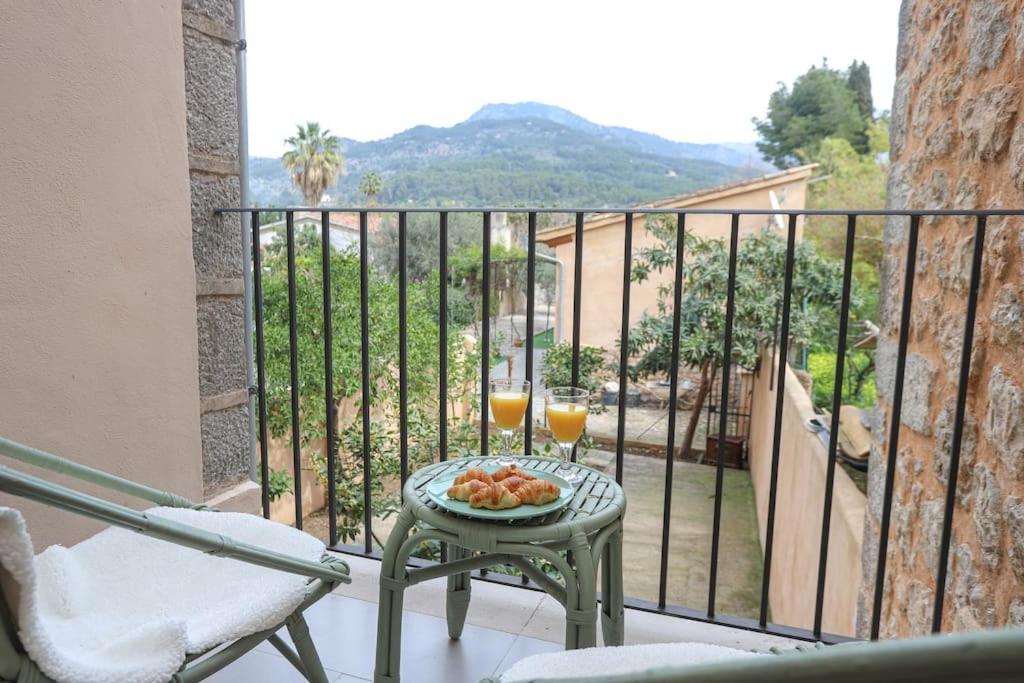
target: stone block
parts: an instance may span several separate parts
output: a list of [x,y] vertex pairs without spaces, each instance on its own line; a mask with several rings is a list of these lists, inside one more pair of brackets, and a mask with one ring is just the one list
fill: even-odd
[[239,143],[235,47],[185,26],[183,30],[186,85],[187,136],[190,152],[234,160],[238,159],[238,147]]
[[1016,85],[1004,84],[987,89],[975,97],[967,99],[959,110],[962,158],[967,161],[991,161],[1000,157],[1008,148],[1018,107],[1019,92]]
[[990,314],[990,320],[992,332],[992,339],[999,344],[1010,347],[1014,350],[1018,350],[1024,340],[1024,307],[1021,303],[1020,296],[1015,286],[1010,283],[1001,287],[997,294],[995,302]]
[[981,561],[991,569],[997,568],[1001,558],[1002,523],[1003,503],[1001,489],[996,475],[985,465],[979,464],[974,467],[974,479],[972,499],[972,517],[978,541]]
[[193,255],[197,277],[205,278],[241,278],[243,273],[242,226],[236,214],[215,214],[215,208],[237,206],[241,203],[238,177],[226,177],[190,172],[193,237]]
[[996,366],[992,371],[987,387],[987,399],[983,430],[984,435],[1010,473],[1018,477],[1024,474],[1024,402],[1021,389],[1001,366]]
[[904,74],[896,79],[894,92],[890,126],[890,149],[893,160],[898,160],[904,149],[907,137],[908,119],[910,114],[908,105],[909,99],[910,81]]
[[[946,401],[935,422],[935,446],[933,466],[935,474],[941,485],[945,486],[948,481],[955,417],[955,396]],[[957,482],[957,501],[962,505],[966,505],[970,499],[972,479],[971,475],[977,447],[977,423],[970,411],[966,411],[961,441],[960,459]]]
[[203,468],[204,498],[208,499],[248,479],[250,467],[250,460],[247,404],[226,410],[208,413],[201,417],[201,434],[203,453]]
[[[935,364],[926,357],[908,351],[904,372],[901,423],[917,432],[926,435],[932,433],[929,418],[929,399],[936,372]],[[897,345],[890,341],[880,339],[875,353],[876,373],[876,386],[879,395],[890,402],[893,400],[897,366]]]
[[1020,123],[1016,127],[1013,134],[1010,145],[1011,149],[1011,157],[1010,171],[1012,179],[1016,188],[1020,190],[1024,191],[1024,123]]
[[1005,509],[1009,546],[1009,558],[1010,566],[1018,580],[1024,581],[1024,501],[1015,496],[1007,499]]
[[1003,0],[973,0],[969,3],[968,34],[968,42],[969,48],[967,64],[968,73],[973,76],[983,71],[994,68],[999,62],[1006,47],[1010,32],[1010,24],[1005,12]]
[[1024,599],[1016,598],[1011,601],[1008,611],[1007,625],[1013,627],[1024,627]]
[[922,503],[920,507],[919,526],[921,532],[918,542],[926,569],[933,571],[938,567],[941,536],[945,506],[944,499],[934,499]]
[[943,158],[948,155],[951,150],[953,141],[953,129],[952,122],[946,119],[928,135],[925,142],[925,158],[929,160],[934,160]]
[[246,386],[244,301],[241,297],[219,298],[201,298],[197,303],[200,394],[203,398],[242,389]]
[[227,26],[234,26],[235,21],[234,0],[183,0],[182,5],[183,10],[194,12],[220,24]]

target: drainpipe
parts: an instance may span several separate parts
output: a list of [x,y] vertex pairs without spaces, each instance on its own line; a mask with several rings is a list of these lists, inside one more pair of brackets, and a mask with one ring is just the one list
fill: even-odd
[[564,286],[564,265],[560,259],[540,254],[535,254],[536,258],[542,261],[555,264],[558,282],[557,287],[557,300],[556,304],[558,313],[555,322],[555,337],[556,343],[561,341],[562,318]]
[[[256,390],[254,375],[253,329],[253,309],[251,216],[241,212],[239,216],[243,250],[243,282],[246,372],[248,392],[249,449],[250,453],[249,464],[250,478],[255,481],[257,477],[256,422],[255,418]],[[246,69],[246,48],[244,10],[244,0],[233,0],[237,34],[236,51],[236,73],[239,143],[238,147],[239,165],[240,202],[242,208],[251,206],[249,183]]]

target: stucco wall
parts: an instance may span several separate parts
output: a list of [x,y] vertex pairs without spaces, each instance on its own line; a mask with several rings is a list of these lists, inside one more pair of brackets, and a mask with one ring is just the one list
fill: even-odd
[[[603,347],[610,352],[614,351],[620,334],[623,256],[624,218],[620,218],[592,229],[585,229],[583,241],[581,339],[583,344]],[[797,178],[782,177],[774,182],[753,184],[749,189],[724,193],[720,196],[710,193],[708,198],[695,202],[685,202],[690,208],[771,209],[769,190],[784,197],[784,207],[804,209],[808,171]],[[573,296],[572,291],[575,275],[574,240],[563,241],[555,247],[555,255],[564,265],[564,292],[561,310],[556,312],[563,322],[559,329],[563,339],[570,339],[572,334]],[[657,294],[659,286],[672,284],[673,270],[667,269],[660,273],[653,273],[645,283],[631,285],[630,324],[637,322],[645,311],[653,313],[657,311]],[[687,216],[686,230],[706,238],[728,238],[731,218],[726,215],[693,215]],[[646,217],[638,214],[634,218],[632,245],[634,254],[647,247],[656,245],[656,241],[644,228]],[[747,215],[740,218],[740,237],[760,231],[768,222],[768,217]],[[542,233],[538,239],[551,242],[551,235]],[[803,222],[801,218],[798,225],[801,232]]]
[[[0,256],[0,434],[154,485],[196,498],[202,495],[195,297],[188,187],[180,9],[175,3],[100,2],[39,2],[6,3],[0,15],[0,147],[3,151],[0,166]],[[97,527],[81,518],[6,497],[3,501],[25,511],[37,547],[76,540]]]
[[[919,0],[902,4],[891,134],[891,173],[887,203],[894,208],[1024,207],[1024,0],[990,0],[930,2]],[[991,219],[988,225],[951,550],[950,570],[944,602],[944,629],[961,630],[1024,622],[1024,364],[1021,360],[1021,342],[1024,338],[1024,219]],[[974,231],[972,220],[925,220],[921,225],[898,452],[881,629],[883,637],[915,634],[930,631],[964,317]],[[870,464],[868,515],[865,522],[864,583],[859,621],[860,634],[868,634],[882,504],[907,234],[907,220],[889,220],[885,233],[887,255],[882,271],[881,335],[876,359],[879,409]]]
[[[770,591],[771,618],[774,622],[808,629],[813,627],[828,451],[816,436],[805,428],[805,421],[815,415],[811,399],[788,366],[784,392]],[[824,632],[852,636],[855,632],[858,594],[861,575],[862,532],[866,499],[842,468],[835,469],[822,626]],[[772,354],[765,354],[760,372],[754,380],[749,458],[762,547],[766,540],[775,413],[778,365],[772,366]]]

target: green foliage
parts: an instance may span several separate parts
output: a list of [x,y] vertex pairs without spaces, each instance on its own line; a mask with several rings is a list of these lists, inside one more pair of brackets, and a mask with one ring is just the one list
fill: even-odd
[[383,185],[380,176],[375,172],[371,171],[364,174],[359,184],[359,192],[363,194],[368,206],[372,206],[376,205],[376,200],[381,191]]
[[[370,381],[372,479],[374,514],[386,514],[397,503],[395,495],[384,495],[383,482],[398,472],[398,323],[397,280],[372,272],[369,291]],[[321,250],[313,230],[296,235],[296,294],[301,444],[306,447],[326,434],[321,263]],[[437,395],[438,284],[436,274],[426,282],[408,284],[407,334],[409,367],[417,369],[408,375],[410,467],[419,467],[430,461],[436,451],[439,407]],[[290,380],[287,271],[283,253],[279,247],[267,250],[263,281],[269,431],[273,437],[291,439]],[[345,398],[361,398],[360,325],[353,323],[360,319],[358,256],[350,251],[330,251],[332,311],[333,393],[339,405]],[[359,411],[352,411],[338,427],[337,502],[342,539],[350,540],[358,531],[362,514],[362,432]],[[462,341],[456,330],[449,330],[449,362],[458,380],[463,361]],[[322,481],[327,475],[324,453],[313,455]],[[455,391],[464,385],[449,385]]]
[[[864,408],[873,407],[876,395],[873,364],[873,355],[863,351],[856,351],[848,355],[844,367],[844,380],[842,388],[842,403]],[[837,356],[835,352],[820,351],[808,353],[807,371],[812,375],[812,400],[815,407],[821,410],[832,410],[832,405]]]
[[[567,341],[562,341],[550,347],[545,354],[541,376],[546,387],[559,387],[572,386],[572,344]],[[600,390],[602,382],[601,372],[606,366],[605,356],[606,351],[603,347],[587,346],[581,346],[579,358],[579,377],[578,386],[594,394]]]
[[[702,238],[687,232],[682,273],[683,292],[680,311],[680,362],[682,366],[701,368],[710,363],[714,367],[722,366],[728,282],[729,246],[724,240]],[[737,256],[732,361],[752,370],[758,361],[760,347],[769,342],[774,332],[776,309],[781,305],[786,246],[784,240],[775,235],[766,233],[743,238]],[[838,307],[841,296],[841,266],[821,257],[811,243],[799,242],[794,253],[793,301],[806,304],[792,307],[790,332],[795,343],[806,343],[821,320],[823,312]],[[645,314],[630,332],[630,357],[637,359],[630,369],[633,376],[643,377],[665,373],[669,367],[672,333],[672,286],[660,286],[657,315]],[[674,263],[676,245],[676,226],[669,216],[652,216],[647,219],[646,229],[658,240],[655,244],[639,251],[633,271],[633,281],[642,282],[653,272],[660,271]]]
[[321,129],[317,122],[307,122],[305,126],[297,125],[297,134],[284,140],[289,148],[282,157],[282,164],[291,174],[292,183],[300,190],[307,205],[317,206],[328,188],[332,186],[339,175],[344,173],[344,159],[340,150],[340,139],[330,133],[329,129]]
[[854,92],[856,101],[862,117],[868,121],[874,119],[874,108],[871,87],[870,69],[865,62],[854,60],[847,72],[847,87]]
[[756,144],[766,158],[780,168],[807,162],[817,156],[819,146],[825,138],[838,137],[847,140],[857,152],[862,154],[868,152],[867,124],[872,118],[862,112],[862,108],[871,106],[870,100],[864,101],[864,82],[866,78],[870,99],[870,76],[866,64],[855,62],[847,73],[830,68],[826,62],[819,67],[814,67],[794,81],[792,89],[783,84],[770,96],[767,119],[753,119],[761,140]]
[[[294,488],[294,481],[292,476],[288,471],[270,468],[269,472],[268,483],[268,494],[270,501],[275,501],[280,498],[283,494],[292,492]],[[262,474],[258,470],[257,475],[259,483],[262,483]]]

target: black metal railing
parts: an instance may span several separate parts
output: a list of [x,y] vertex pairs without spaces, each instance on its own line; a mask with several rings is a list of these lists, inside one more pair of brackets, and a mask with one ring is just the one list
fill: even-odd
[[[260,215],[269,212],[284,213],[288,283],[291,436],[294,473],[296,526],[302,526],[299,400],[298,329],[296,317],[295,212],[312,212],[320,214],[322,246],[328,246],[331,213],[358,214],[362,396],[370,396],[369,215],[398,216],[398,246],[400,479],[404,485],[409,466],[407,310],[409,213],[437,214],[440,272],[448,273],[449,218],[452,213],[482,214],[482,312],[486,317],[490,309],[491,216],[497,212],[527,214],[526,377],[534,376],[534,320],[538,214],[573,214],[575,218],[571,340],[573,384],[579,384],[584,225],[586,214],[624,215],[620,369],[620,398],[627,384],[633,218],[640,213],[676,215],[673,328],[669,377],[668,420],[658,602],[627,598],[629,607],[734,627],[809,640],[840,642],[848,637],[821,632],[838,438],[829,441],[812,630],[768,622],[768,616],[775,529],[784,392],[791,323],[795,253],[799,217],[839,216],[847,219],[830,434],[838,435],[858,217],[878,216],[908,220],[894,387],[891,405],[880,531],[870,625],[870,638],[878,638],[881,618],[907,356],[919,233],[922,216],[973,218],[973,246],[940,547],[934,593],[933,630],[941,630],[952,527],[987,220],[994,216],[1024,216],[1024,210],[756,210],[645,208],[530,209],[526,208],[314,208],[227,208],[218,212],[248,214],[252,231],[255,358],[263,509],[269,516],[266,349],[260,240]],[[729,406],[740,216],[788,216],[782,296],[772,354],[778,353],[771,464],[759,618],[753,619],[718,614],[716,604],[722,512],[724,467]],[[667,604],[667,596],[678,379],[680,367],[680,311],[687,216],[706,214],[729,216],[728,285],[718,412],[717,457],[707,605],[704,609]],[[334,549],[379,557],[372,544],[370,402],[362,401],[363,547],[339,546],[335,515],[337,438],[334,411],[331,309],[330,250],[324,247],[322,260],[327,437],[329,542]],[[448,458],[447,394],[448,390],[448,280],[441,276],[439,296],[439,458]],[[490,331],[487,322],[481,326],[480,399],[480,450],[488,453],[488,377],[490,370]],[[627,402],[619,399],[614,478],[622,483]],[[525,420],[524,453],[533,452],[532,419]],[[490,573],[490,579],[514,583],[520,581]]]

